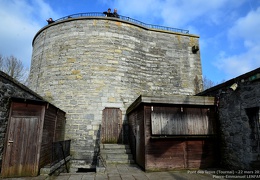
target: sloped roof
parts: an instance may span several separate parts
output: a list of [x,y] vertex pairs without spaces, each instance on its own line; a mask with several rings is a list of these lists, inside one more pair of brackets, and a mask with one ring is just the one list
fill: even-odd
[[20,88],[34,96],[41,100],[44,100],[44,98],[39,95],[35,92],[30,89],[26,86],[21,83],[10,76],[2,71],[0,71],[0,76],[9,81],[13,83]]
[[37,99],[38,100],[34,99],[27,99],[19,97],[9,97],[13,100],[11,101],[22,102],[28,102],[33,103],[40,104],[44,103],[52,106],[64,112],[64,111],[60,109],[54,105],[47,101],[42,97],[35,92],[31,90],[31,89],[24,85],[19,82],[7,74],[1,71],[0,72],[0,77],[2,77],[2,78],[7,80],[15,84],[16,86],[20,88],[24,91],[36,97]]
[[222,83],[210,88],[197,94],[199,96],[210,95],[212,93],[216,92],[216,91],[230,88],[231,85],[235,83],[241,83],[239,82],[249,81],[254,82],[252,81],[260,80],[260,68],[258,68],[254,70],[246,73]]
[[143,96],[141,95],[131,104],[127,110],[127,114],[129,113],[141,104],[143,103],[146,104],[162,104],[167,105],[165,104],[172,105],[186,105],[205,106],[214,106],[215,104],[215,99],[214,97],[198,96],[180,95],[165,96],[161,97],[149,96]]

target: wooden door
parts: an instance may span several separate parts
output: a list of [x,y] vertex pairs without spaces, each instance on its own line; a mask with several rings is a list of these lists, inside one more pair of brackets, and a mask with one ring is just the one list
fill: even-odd
[[102,138],[102,143],[109,143],[113,144],[116,143],[121,144],[122,142],[123,137],[122,126],[122,113],[120,109],[118,108],[106,108],[103,110],[102,125],[102,130],[101,134]]
[[42,122],[42,109],[44,108],[34,105],[29,105],[14,103],[12,107],[8,124],[8,131],[7,129],[5,148],[3,156],[2,169],[1,173],[3,177],[13,177],[34,176],[38,176],[39,164],[39,155],[41,138]]

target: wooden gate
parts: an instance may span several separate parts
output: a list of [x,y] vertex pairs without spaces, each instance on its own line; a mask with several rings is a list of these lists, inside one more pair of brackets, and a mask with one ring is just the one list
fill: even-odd
[[103,110],[102,125],[102,143],[116,143],[121,144],[122,142],[123,137],[122,126],[122,113],[120,109],[118,108],[106,108]]
[[12,177],[33,176],[37,176],[39,168],[39,158],[41,138],[41,134],[43,118],[43,106],[26,104],[13,103],[12,105],[11,112],[9,117],[8,126],[2,165],[2,177]]

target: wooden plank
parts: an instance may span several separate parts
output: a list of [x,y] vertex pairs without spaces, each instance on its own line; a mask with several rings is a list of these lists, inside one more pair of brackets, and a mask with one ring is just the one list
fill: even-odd
[[141,96],[139,102],[139,103],[143,102],[144,103],[149,103],[170,104],[193,105],[215,105],[215,99],[214,97],[196,96],[175,95],[174,95],[173,96],[163,97],[149,97]]
[[41,125],[42,113],[43,106],[40,106],[23,103],[12,103],[10,117],[8,123],[8,130],[7,134],[6,139],[5,151],[3,155],[2,170],[2,177],[12,177],[33,176],[37,176],[39,168],[38,163],[39,159],[39,155],[41,131],[42,127]]
[[193,141],[187,141],[187,153],[189,158],[188,161],[188,168],[192,168],[211,167],[217,161],[216,157],[216,153],[214,141],[206,140],[195,140]]
[[122,143],[122,113],[120,109],[118,108],[106,108],[103,110],[102,125],[102,143]]
[[48,164],[51,162],[52,144],[52,143],[55,139],[55,130],[56,114],[54,110],[54,112],[49,109],[47,110],[46,110],[43,127],[42,140],[40,154],[40,167],[44,167],[43,166]]
[[60,141],[64,140],[65,136],[65,130],[66,114],[64,112],[59,110],[57,114],[57,118],[56,127],[55,140],[53,141]]
[[130,106],[127,110],[127,114],[128,114],[135,109],[142,103],[147,104],[156,104],[181,105],[188,105],[211,106],[215,106],[215,99],[214,97],[196,96],[177,95],[176,95],[171,95],[173,96],[161,97],[155,97],[139,96]]
[[183,141],[177,140],[171,141],[173,140],[165,139],[163,139],[158,140],[150,140],[147,149],[146,154],[147,152],[147,169],[160,169],[179,168],[184,168],[185,164],[184,160]]
[[[152,136],[154,132],[160,132],[161,130],[165,133],[173,132],[178,133],[191,133],[205,132],[206,127],[212,127],[207,123],[208,121],[209,113],[214,114],[205,107],[201,112],[200,108],[196,108],[186,109],[189,107],[180,107],[182,106],[174,107],[169,106],[167,107],[153,106],[153,108],[145,104],[144,108],[136,109],[129,114],[129,125],[131,129],[135,129],[137,125],[141,125],[142,118],[141,114],[138,118],[138,114],[145,110],[144,123],[144,130],[145,134],[143,135],[145,139],[144,143],[139,141],[140,145],[138,145],[138,164],[146,170],[171,170],[176,169],[209,167],[217,161],[214,146],[215,148],[215,140],[210,138],[206,141],[197,137],[195,140],[178,138],[174,139],[163,138],[159,139],[155,139],[151,138],[159,136]],[[143,144],[145,144],[145,150],[144,152],[140,150]],[[197,129],[202,123],[206,124],[201,128]],[[161,126],[168,126],[163,129],[157,128]],[[144,167],[142,158],[140,157],[144,157],[145,165]],[[134,137],[136,131],[134,131],[132,137]],[[207,116],[204,119],[200,116]],[[161,122],[163,120],[168,120],[165,122]],[[160,122],[160,126],[156,124]],[[186,114],[191,113],[191,116]]]
[[8,141],[13,141],[13,143],[9,143],[6,155],[4,156],[10,158],[3,160],[5,161],[2,173],[2,176],[7,177],[31,176],[36,176],[38,172],[37,161],[37,156],[38,141],[38,137],[37,133],[39,120],[37,117],[25,117],[21,118],[17,117],[15,118],[11,118],[11,124],[10,132],[8,137]]
[[153,111],[151,112],[152,134],[155,135],[212,135],[216,132],[215,129],[213,120],[214,121],[215,121],[214,116],[209,116],[208,114],[210,110],[208,108],[204,108],[198,107],[199,108],[181,107],[178,108],[174,107],[153,107]]
[[182,141],[173,139],[161,139],[159,140],[151,140],[149,145],[147,148],[147,169],[158,169],[193,168],[198,168],[205,167],[203,168],[211,167],[217,160],[215,152],[216,152],[214,141],[210,140],[204,141],[206,140],[186,140]]

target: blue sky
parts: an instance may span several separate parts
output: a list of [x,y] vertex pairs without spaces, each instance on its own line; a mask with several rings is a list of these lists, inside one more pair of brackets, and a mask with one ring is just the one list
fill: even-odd
[[149,24],[159,25],[189,30],[191,34],[200,35],[200,49],[203,75],[216,83],[219,83],[230,79],[260,67],[260,0],[130,0],[34,0],[0,0],[0,14],[1,18],[0,33],[0,54],[7,56],[13,55],[22,61],[29,70],[31,61],[32,47],[32,41],[34,36],[43,26],[47,25],[46,19],[52,17],[54,20],[68,15],[87,12],[101,12],[106,11],[108,7],[118,9],[118,13]]

